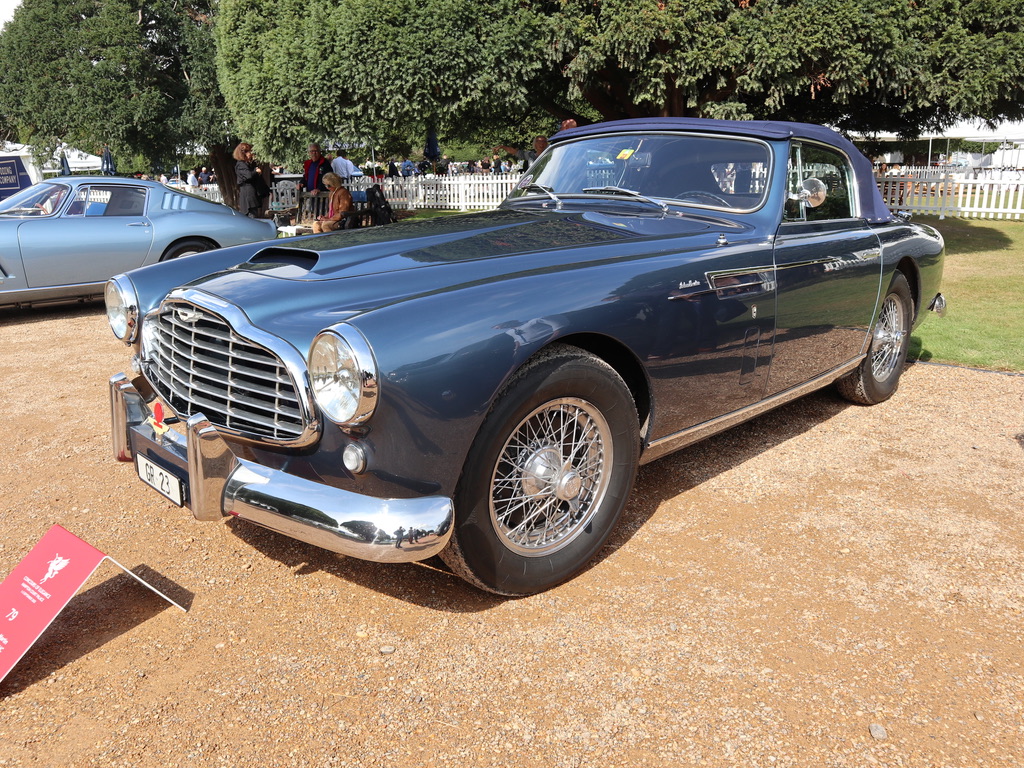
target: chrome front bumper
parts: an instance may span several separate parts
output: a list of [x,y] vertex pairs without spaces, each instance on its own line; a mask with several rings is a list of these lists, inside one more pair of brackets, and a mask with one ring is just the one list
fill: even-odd
[[[437,496],[406,499],[376,499],[308,480],[236,457],[212,424],[200,413],[187,420],[184,436],[170,429],[159,437],[148,420],[153,415],[140,389],[149,390],[141,381],[138,388],[122,373],[110,379],[113,452],[118,461],[132,461],[140,453],[180,479],[186,488],[185,503],[198,520],[218,520],[229,514],[325,549],[364,560],[395,563],[424,560],[437,554],[446,546],[452,533],[453,507],[450,498]],[[414,542],[396,540],[394,533],[400,529],[427,531]]]

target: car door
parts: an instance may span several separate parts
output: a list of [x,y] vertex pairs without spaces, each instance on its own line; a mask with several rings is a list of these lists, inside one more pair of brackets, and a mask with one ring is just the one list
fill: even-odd
[[655,305],[655,327],[651,339],[651,356],[646,360],[658,406],[657,431],[662,435],[681,431],[753,404],[762,397],[771,356],[775,298],[774,268],[763,242],[755,245],[724,246],[679,270],[676,281],[660,306]]
[[142,266],[152,247],[153,227],[146,215],[147,189],[142,186],[99,184],[78,187],[58,216],[23,222],[19,228],[19,238],[27,284],[30,288],[103,282],[114,274]]
[[[880,241],[858,212],[852,168],[847,158],[835,149],[808,142],[796,142],[791,146],[788,171],[789,201],[775,240],[774,254],[777,283],[777,301],[775,342],[766,395],[782,392],[855,359],[865,350],[880,288],[882,266]],[[800,199],[805,181],[815,178],[824,184],[825,197],[817,207]]]

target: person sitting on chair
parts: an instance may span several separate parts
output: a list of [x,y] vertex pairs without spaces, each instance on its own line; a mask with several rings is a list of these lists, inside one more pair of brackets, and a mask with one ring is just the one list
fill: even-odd
[[329,192],[327,214],[318,218],[312,225],[313,233],[322,233],[336,230],[342,227],[344,214],[353,208],[353,199],[348,190],[343,187],[341,178],[335,173],[330,172],[323,175],[323,181]]

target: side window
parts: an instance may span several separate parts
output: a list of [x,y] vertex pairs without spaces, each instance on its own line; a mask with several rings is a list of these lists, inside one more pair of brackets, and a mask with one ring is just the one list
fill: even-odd
[[82,186],[76,191],[75,196],[68,208],[66,215],[71,216],[95,217],[104,215],[111,196],[110,189],[106,187],[90,186]]
[[[851,183],[852,177],[846,159],[840,154],[830,149],[816,145],[795,143],[790,152],[788,175],[788,198],[785,213],[785,221],[817,221],[849,218],[854,215],[852,204]],[[815,208],[797,200],[804,181],[811,178],[819,179],[824,185],[827,193],[824,203]]]
[[102,215],[107,216],[141,216],[145,213],[146,192],[144,188],[114,186],[103,188],[109,194],[105,209]]

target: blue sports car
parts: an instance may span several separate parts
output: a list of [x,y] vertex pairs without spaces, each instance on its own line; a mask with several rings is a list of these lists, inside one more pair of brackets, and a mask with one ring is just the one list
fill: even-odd
[[112,177],[59,177],[27,188],[0,202],[0,306],[34,304],[102,296],[104,283],[117,273],[165,260],[222,247],[276,238],[277,231],[270,220],[252,220],[226,206],[172,190],[156,182]]
[[606,541],[629,497],[638,466],[829,384],[857,404],[880,404],[896,392],[913,328],[930,309],[941,311],[942,238],[935,230],[891,214],[877,191],[870,162],[847,140],[827,128],[796,123],[650,119],[594,124],[558,133],[497,211],[231,248],[113,277],[105,292],[111,328],[133,350],[131,377],[120,373],[110,380],[114,455],[134,464],[142,481],[203,520],[231,515],[346,555],[382,562],[406,562],[440,555],[454,572],[482,589],[505,595],[535,594],[568,579],[585,567]]

